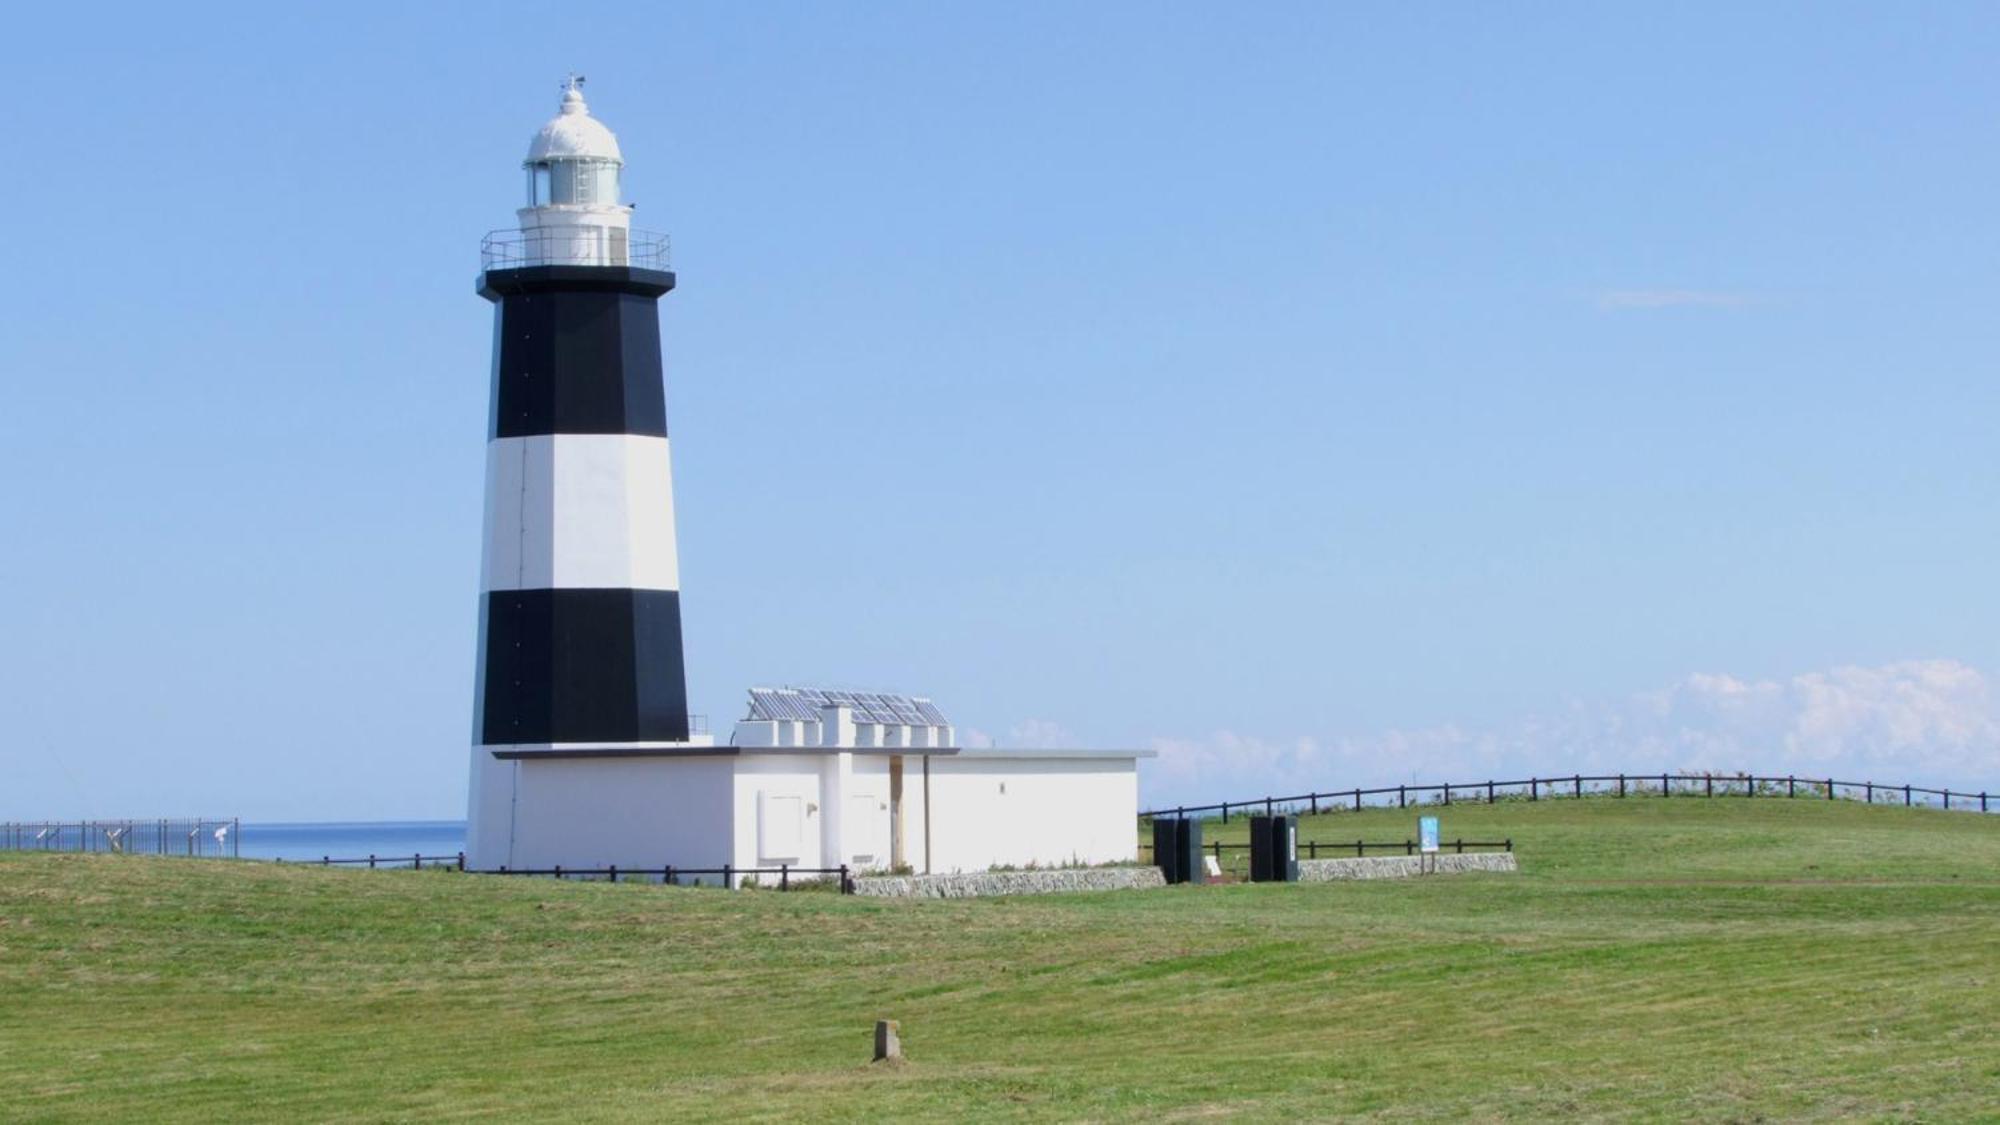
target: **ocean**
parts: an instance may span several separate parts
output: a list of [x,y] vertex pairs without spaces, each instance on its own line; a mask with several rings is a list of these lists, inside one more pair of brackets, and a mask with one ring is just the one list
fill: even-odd
[[461,820],[439,821],[331,822],[317,823],[244,823],[241,828],[240,856],[247,859],[319,860],[323,857],[351,859],[368,857],[454,856],[465,847],[466,823]]

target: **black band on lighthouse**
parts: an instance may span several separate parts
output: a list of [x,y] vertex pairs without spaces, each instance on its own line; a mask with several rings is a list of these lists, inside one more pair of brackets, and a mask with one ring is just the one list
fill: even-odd
[[521,294],[502,298],[497,309],[499,322],[493,393],[493,438],[557,434],[616,434],[667,436],[657,310],[654,299],[622,293],[585,291]]
[[584,588],[493,591],[486,595],[481,743],[488,744],[686,741],[689,733],[678,592],[657,590]]

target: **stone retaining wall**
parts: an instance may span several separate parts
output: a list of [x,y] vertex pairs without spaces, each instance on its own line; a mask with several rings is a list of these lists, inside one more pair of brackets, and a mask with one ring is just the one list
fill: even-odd
[[862,876],[854,878],[854,894],[867,896],[919,898],[953,898],[1161,887],[1166,884],[1158,866],[1058,869],[901,876]]
[[[1413,877],[1419,875],[1424,856],[1390,856],[1386,857],[1303,859],[1299,861],[1300,882],[1323,882],[1347,880]],[[1514,854],[1510,852],[1484,852],[1480,853],[1440,853],[1435,856],[1437,872],[1443,874],[1477,871],[1514,872],[1518,870]]]

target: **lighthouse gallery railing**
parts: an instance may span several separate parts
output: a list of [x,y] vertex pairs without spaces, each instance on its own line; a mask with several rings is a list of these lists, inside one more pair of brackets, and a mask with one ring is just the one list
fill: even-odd
[[579,225],[496,230],[488,233],[481,243],[482,270],[508,269],[558,265],[628,266],[634,268],[665,271],[671,268],[670,241],[666,234],[620,227]]

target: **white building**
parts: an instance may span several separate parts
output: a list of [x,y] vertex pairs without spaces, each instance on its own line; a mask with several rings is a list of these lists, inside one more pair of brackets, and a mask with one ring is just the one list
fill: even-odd
[[485,866],[524,869],[619,867],[705,869],[838,868],[936,873],[985,870],[991,867],[1130,861],[1136,855],[1137,762],[1143,751],[961,749],[954,744],[954,728],[928,700],[893,695],[753,688],[748,715],[736,725],[733,745],[623,751],[502,750],[496,756],[514,770],[512,820],[504,849],[485,856]]

